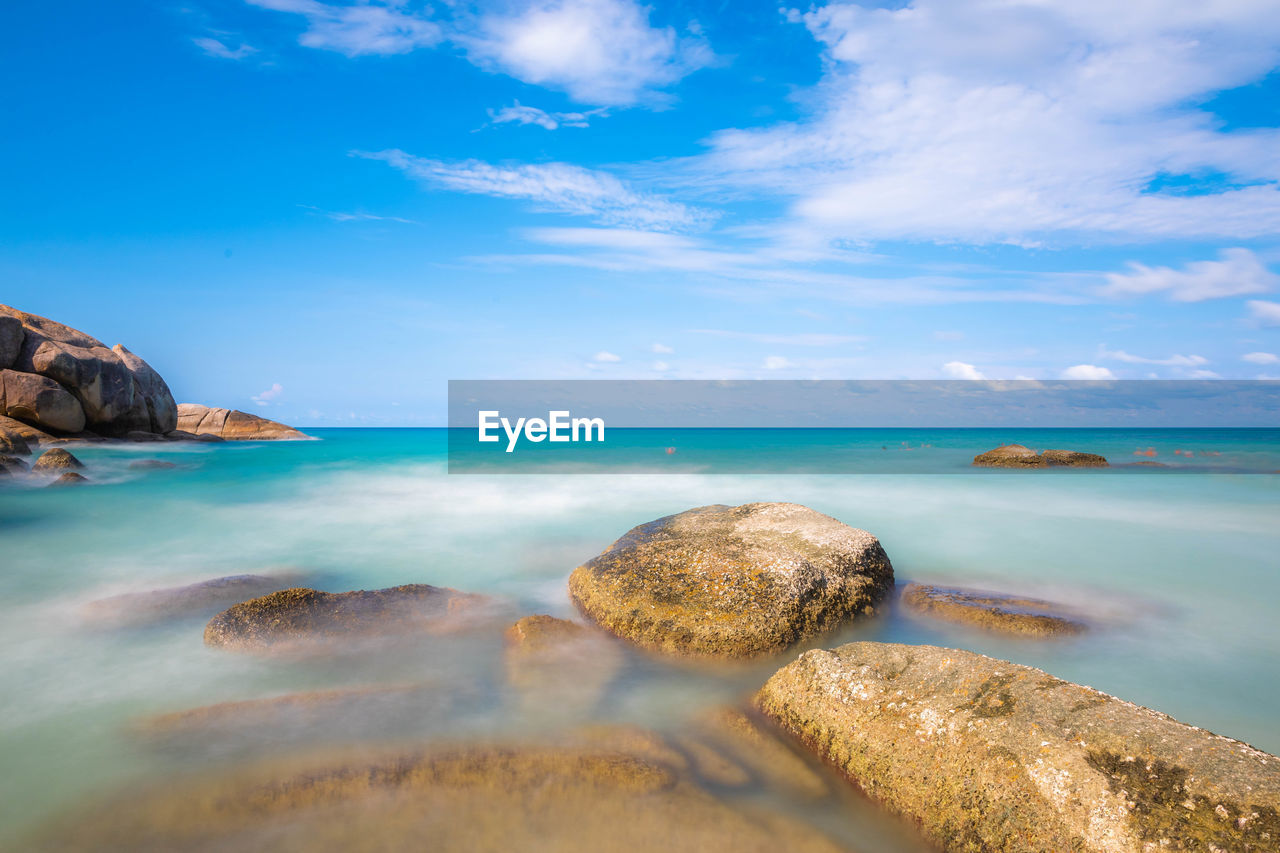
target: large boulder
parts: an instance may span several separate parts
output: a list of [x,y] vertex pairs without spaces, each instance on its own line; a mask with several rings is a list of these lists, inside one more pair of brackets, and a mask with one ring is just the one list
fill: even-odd
[[12,366],[21,350],[24,337],[24,331],[22,323],[18,318],[4,314],[0,314],[0,369],[6,369]]
[[1039,637],[1074,635],[1086,630],[1085,624],[1061,606],[1039,599],[979,591],[910,583],[903,589],[901,600],[906,609],[945,621],[1003,633]]
[[[9,414],[61,432],[77,432],[85,428],[106,435],[123,435],[132,430],[163,433],[172,430],[176,422],[176,407],[165,383],[144,361],[121,346],[111,349],[96,338],[49,319],[0,304],[0,318],[7,329],[16,321],[21,327],[22,335],[16,356],[4,365],[22,374],[44,377],[60,386],[78,402],[82,420],[78,427],[57,426],[32,414]],[[0,330],[0,357],[6,354],[6,333]]]
[[598,556],[574,570],[569,581],[570,596],[584,614],[614,634],[648,648],[670,653],[722,657],[750,657],[776,653],[871,611],[893,584],[893,567],[876,537],[803,506],[789,503],[754,503],[736,507],[718,505],[701,507],[636,526]]
[[942,850],[1002,853],[1056,853],[1069,850],[1121,853],[1169,850],[1247,852],[1280,850],[1280,759],[1237,741],[1188,726],[1162,714],[1030,668],[968,652],[934,647],[858,642],[827,651],[811,650],[772,676],[756,698],[760,708],[892,811],[914,819]]
[[558,853],[657,851],[712,853],[830,853],[848,849],[796,817],[783,815],[750,800],[723,800],[701,778],[682,751],[657,734],[625,729],[600,731],[549,744],[511,743],[441,745],[396,752],[364,750],[345,757],[288,758],[248,769],[162,783],[149,790],[136,787],[110,801],[54,820],[23,849],[166,851],[179,850],[383,851],[414,850]]
[[371,637],[420,633],[452,633],[483,621],[494,604],[487,597],[424,584],[412,584],[385,589],[330,593],[301,587],[282,590],[236,604],[213,618],[205,627],[204,642],[211,646],[255,650],[304,646],[330,642],[344,642]]
[[0,411],[9,417],[34,423],[42,427],[56,431],[74,433],[84,429],[86,421],[85,414],[78,399],[57,382],[44,376],[3,369],[0,373]]
[[223,408],[212,408],[197,404],[186,403],[177,405],[177,429],[185,433],[200,436],[212,436],[226,440],[294,440],[311,438],[305,433],[283,424],[240,411]]

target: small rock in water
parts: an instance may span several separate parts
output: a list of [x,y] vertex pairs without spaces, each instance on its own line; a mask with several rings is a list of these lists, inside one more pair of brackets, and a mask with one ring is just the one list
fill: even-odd
[[1043,600],[970,590],[945,588],[911,582],[903,590],[901,598],[904,605],[913,611],[950,622],[974,626],[1005,633],[1042,637],[1078,634],[1086,630],[1085,624],[1068,615],[1059,605]]
[[70,452],[60,448],[55,448],[46,451],[39,456],[32,467],[32,471],[52,471],[74,469],[83,469],[83,464]]
[[455,633],[490,621],[496,602],[488,597],[424,584],[412,584],[385,589],[330,593],[307,588],[289,588],[237,604],[214,617],[205,628],[204,642],[211,646],[258,650],[301,645],[322,641],[340,641],[366,637],[421,633]]
[[220,611],[249,597],[259,596],[287,588],[298,580],[297,573],[285,573],[278,575],[242,574],[215,578],[187,585],[120,594],[91,602],[83,608],[83,617],[97,627],[115,627],[138,626],[177,619],[198,617],[206,619]]
[[88,478],[76,472],[69,471],[62,474],[56,479],[47,485],[50,487],[62,487],[82,484],[89,482]]
[[7,474],[19,474],[26,473],[29,469],[27,463],[19,457],[10,455],[0,455],[0,475]]
[[1280,758],[1083,686],[1060,680],[1039,670],[961,650],[858,641],[829,651],[811,650],[775,674],[757,696],[757,706],[891,811],[914,820],[943,850],[1000,853],[1138,853],[1149,850],[1259,852],[1280,850]]
[[596,629],[546,615],[535,615],[522,618],[506,630],[504,660],[508,683],[522,693],[525,701],[559,714],[572,710],[588,709],[597,704],[622,667],[623,655],[616,639]]
[[720,505],[701,507],[634,527],[601,554],[573,571],[569,583],[570,597],[585,615],[612,633],[648,648],[669,653],[727,658],[773,654],[872,611],[893,584],[893,567],[876,537],[803,506],[789,503],[755,503],[734,507]]
[[1039,454],[1024,445],[1011,444],[1001,446],[975,456],[972,465],[980,467],[1028,468],[1061,467],[1109,467],[1108,461],[1101,455],[1076,451],[1052,449]]
[[162,470],[173,469],[178,467],[175,463],[163,460],[155,459],[143,459],[131,462],[128,467],[137,470]]

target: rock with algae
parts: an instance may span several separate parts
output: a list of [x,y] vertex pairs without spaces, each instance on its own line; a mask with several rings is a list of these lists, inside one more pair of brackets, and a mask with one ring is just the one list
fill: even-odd
[[1059,606],[1044,600],[986,592],[910,583],[902,591],[901,602],[910,610],[949,622],[977,627],[1002,633],[1038,637],[1066,636],[1079,634],[1086,630],[1085,624]]
[[1026,853],[1085,851],[1116,853],[1163,850],[1257,852],[1280,850],[1280,759],[1237,741],[1186,725],[1163,714],[1051,676],[1039,670],[963,651],[934,647],[862,642],[806,653],[774,675],[756,697],[758,707],[843,772],[865,792],[895,812],[918,821],[926,834],[945,850]]
[[731,658],[770,655],[873,611],[893,583],[893,569],[876,536],[800,505],[788,503],[754,503],[735,507],[719,505],[701,507],[639,525],[570,575],[570,597],[585,615],[612,633],[650,649],[677,654]]

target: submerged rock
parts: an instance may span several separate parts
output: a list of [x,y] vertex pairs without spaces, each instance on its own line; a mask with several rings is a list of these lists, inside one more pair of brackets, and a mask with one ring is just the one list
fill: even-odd
[[1103,455],[1076,451],[1051,449],[1043,451],[1041,457],[1048,466],[1089,467],[1108,467],[1109,463]]
[[128,467],[134,470],[165,470],[174,469],[178,467],[175,463],[163,460],[153,459],[143,459],[131,462]]
[[46,451],[39,456],[32,467],[32,471],[46,471],[50,472],[60,470],[81,469],[85,466],[70,452],[60,448],[55,448]]
[[0,453],[8,455],[19,455],[23,456],[30,455],[31,450],[24,436],[18,432],[0,425]]
[[216,578],[181,586],[120,594],[91,602],[84,607],[83,615],[87,622],[100,626],[122,627],[142,625],[182,618],[208,617],[247,598],[268,594],[288,587],[298,579],[296,575],[271,576],[267,575],[241,574]]
[[580,710],[596,705],[623,666],[623,656],[615,639],[597,630],[547,615],[535,615],[522,618],[506,630],[505,638],[504,663],[508,682],[534,704],[549,705],[558,714],[567,709]]
[[89,482],[88,478],[76,472],[69,471],[62,474],[49,484],[48,487],[61,487],[78,485]]
[[892,811],[918,821],[926,834],[945,850],[1002,853],[1056,853],[1069,850],[1123,853],[1166,849],[1246,853],[1280,850],[1280,760],[1245,744],[1182,724],[1167,716],[1027,667],[953,649],[863,642],[806,653],[774,675],[756,697],[759,707]]
[[0,474],[19,474],[26,473],[29,469],[27,463],[19,457],[10,455],[0,455]]
[[240,411],[221,408],[212,408],[196,404],[184,403],[177,407],[177,430],[198,436],[209,435],[226,440],[289,440],[310,439],[305,433],[283,424]]
[[731,805],[700,784],[683,754],[655,734],[628,730],[609,730],[553,744],[498,743],[439,746],[409,753],[355,754],[342,758],[296,760],[127,794],[94,810],[58,820],[35,845],[70,849],[185,850],[199,849],[368,850],[515,851],[687,851],[701,853],[773,853],[780,850],[813,853],[847,849],[811,827],[755,804]]
[[597,557],[574,570],[569,581],[570,596],[583,613],[609,631],[644,647],[670,653],[722,657],[750,657],[779,652],[804,639],[821,634],[874,609],[893,582],[893,567],[876,537],[798,504],[755,503],[736,507],[717,505],[698,508],[636,526]]
[[237,604],[214,617],[205,628],[204,642],[211,646],[260,650],[325,640],[345,640],[384,635],[419,633],[450,633],[465,629],[486,620],[494,603],[487,597],[424,584],[412,584],[385,589],[330,593],[307,588],[289,588]]
[[969,625],[1006,633],[1043,637],[1079,634],[1087,628],[1083,623],[1070,616],[1058,605],[1043,600],[970,590],[945,588],[911,582],[903,589],[901,600],[908,609],[953,623]]

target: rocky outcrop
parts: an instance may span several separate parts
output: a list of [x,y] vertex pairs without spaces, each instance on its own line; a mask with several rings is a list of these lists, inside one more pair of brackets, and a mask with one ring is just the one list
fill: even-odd
[[1025,468],[1065,467],[1108,467],[1108,461],[1102,455],[1066,450],[1047,450],[1040,454],[1020,444],[1011,444],[1002,446],[975,456],[972,465],[982,467]]
[[287,588],[297,581],[297,575],[284,574],[275,576],[250,574],[242,574],[215,578],[186,585],[120,594],[88,603],[81,612],[86,622],[99,626],[138,626],[178,619],[201,617],[205,619],[239,602]]
[[84,429],[86,421],[80,402],[69,391],[57,382],[44,376],[4,369],[0,374],[0,412],[11,418],[27,421],[47,429],[74,434]]
[[1037,599],[970,590],[946,588],[912,583],[903,588],[901,602],[910,610],[949,622],[977,627],[1002,633],[1041,637],[1081,634],[1086,628],[1085,624],[1054,603]]
[[9,415],[60,432],[76,432],[86,428],[101,435],[120,436],[132,430],[163,434],[175,429],[176,406],[165,383],[147,363],[120,345],[111,349],[95,338],[49,319],[0,305],[0,314],[18,322],[22,328],[22,341],[10,367],[24,375],[42,377],[54,383],[78,403],[82,419],[79,426],[70,426],[64,403],[59,404],[58,423],[36,410],[14,411],[12,400],[8,402]]
[[88,478],[74,471],[67,471],[58,476],[55,480],[48,484],[49,487],[60,487],[80,485],[88,482]]
[[33,471],[55,472],[64,470],[83,469],[83,463],[71,453],[61,448],[55,448],[44,452],[38,457],[32,467]]
[[25,474],[29,469],[27,463],[18,456],[0,454],[0,476],[7,476]]
[[244,412],[222,408],[212,408],[196,404],[185,403],[177,406],[178,430],[197,435],[209,435],[226,440],[294,440],[311,438],[304,433],[291,427]]
[[0,415],[0,435],[21,437],[30,448],[40,444],[54,439],[51,435],[23,422],[7,416]]
[[751,657],[779,652],[804,639],[820,634],[871,611],[893,584],[893,569],[876,537],[795,503],[754,503],[736,507],[717,505],[698,508],[636,526],[597,557],[574,570],[569,581],[570,597],[585,615],[611,632],[647,648],[670,653],[722,657]]
[[17,455],[25,456],[31,453],[30,446],[21,432],[8,428],[0,423],[0,454]]
[[384,589],[331,593],[306,588],[289,588],[237,604],[214,617],[206,626],[204,640],[206,645],[251,650],[263,650],[311,645],[320,642],[342,642],[380,636],[420,633],[449,633],[462,630],[484,620],[495,603],[487,597],[424,584],[413,584]]
[[16,317],[0,313],[0,370],[10,368],[16,360],[21,350],[24,337],[24,330],[22,322]]
[[1007,853],[1056,853],[1064,850],[1117,853],[1163,850],[1258,852],[1280,850],[1280,760],[1240,742],[1180,723],[1165,715],[1053,677],[1035,669],[952,649],[866,642],[807,652],[774,675],[757,696],[758,707],[839,769],[875,800],[914,820],[943,850]]

